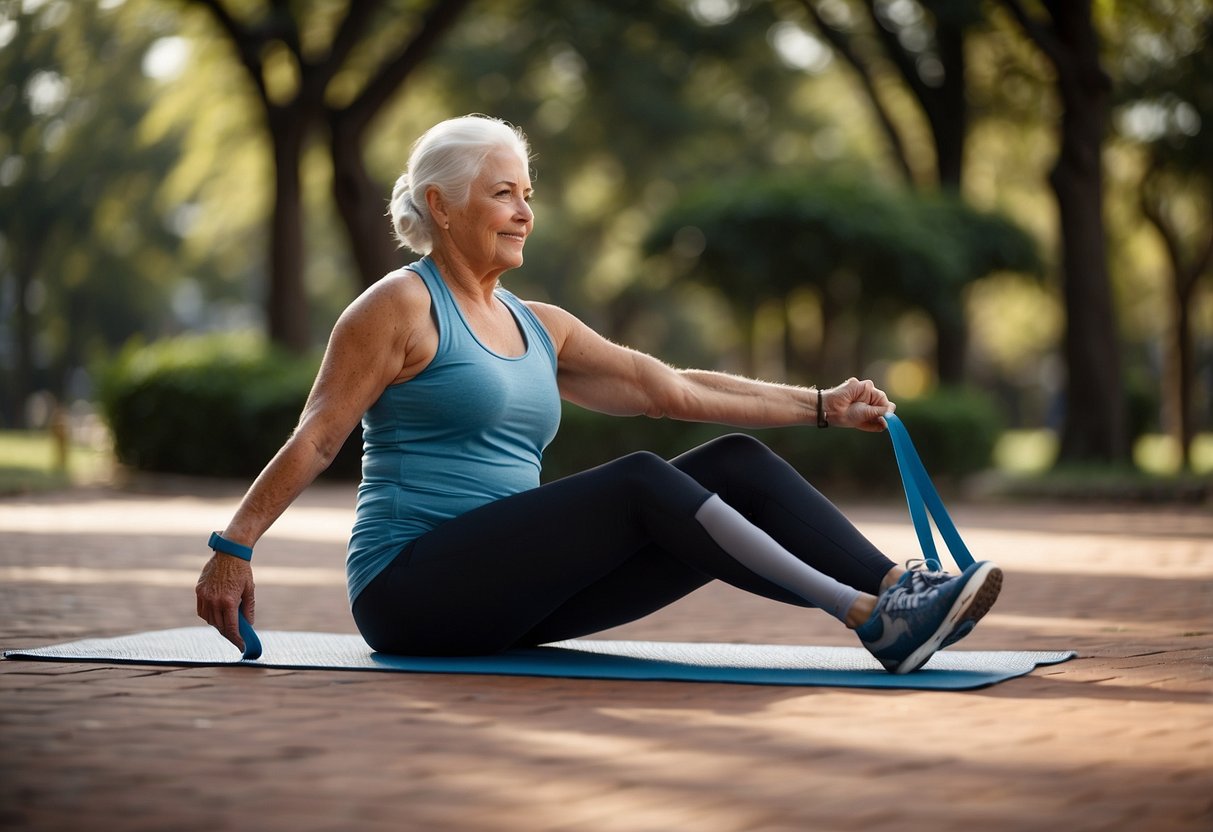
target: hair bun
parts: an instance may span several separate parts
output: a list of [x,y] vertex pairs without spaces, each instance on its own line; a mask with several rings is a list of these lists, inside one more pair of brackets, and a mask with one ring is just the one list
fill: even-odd
[[430,237],[424,216],[412,196],[410,177],[407,171],[397,179],[392,192],[389,211],[395,235],[402,244],[414,250],[427,253],[430,246]]

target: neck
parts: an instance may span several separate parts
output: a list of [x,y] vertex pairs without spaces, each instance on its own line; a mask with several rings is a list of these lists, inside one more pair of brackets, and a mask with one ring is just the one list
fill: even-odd
[[451,290],[468,297],[491,301],[500,276],[505,271],[501,269],[487,271],[475,269],[457,252],[450,252],[436,248],[428,255]]

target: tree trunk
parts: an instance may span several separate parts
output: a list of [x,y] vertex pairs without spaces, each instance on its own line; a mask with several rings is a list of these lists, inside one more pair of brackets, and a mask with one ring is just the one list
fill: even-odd
[[359,131],[348,129],[341,121],[330,118],[331,140],[330,147],[333,170],[333,194],[338,211],[343,223],[363,288],[368,287],[390,271],[404,264],[406,256],[397,246],[386,211],[385,190],[372,180],[364,165]]
[[1096,36],[1092,27],[1089,4],[1057,3],[1058,31],[1071,61],[1058,67],[1063,109],[1059,157],[1049,176],[1059,207],[1066,324],[1064,351],[1067,366],[1066,405],[1059,455],[1061,462],[1095,461],[1117,462],[1129,459],[1126,406],[1121,373],[1119,341],[1108,271],[1103,217],[1102,144],[1108,109],[1109,83],[1099,66]]
[[828,388],[841,380],[858,373],[863,369],[856,364],[856,350],[853,337],[853,321],[847,314],[848,305],[831,296],[830,291],[824,291],[821,298],[822,315],[821,348],[816,367],[817,377],[814,383]]
[[268,333],[271,341],[297,353],[305,353],[311,347],[309,309],[303,276],[304,262],[303,208],[300,169],[307,122],[297,112],[279,111],[270,114],[269,118],[274,158],[275,184],[269,255],[269,282],[266,301]]
[[14,309],[15,325],[13,329],[14,351],[14,361],[11,369],[12,411],[13,427],[20,429],[27,427],[26,402],[32,392],[33,368],[33,323],[27,301],[34,274],[22,256],[15,259],[13,273],[16,286]]
[[1193,390],[1195,382],[1195,371],[1191,330],[1191,292],[1186,298],[1181,291],[1177,300],[1173,341],[1175,376],[1175,395],[1178,406],[1178,435],[1182,470],[1191,470],[1191,448],[1195,435],[1195,415],[1193,411]]
[[[1170,269],[1172,306],[1164,378],[1164,396],[1168,406],[1173,409],[1173,415],[1163,426],[1178,440],[1182,469],[1191,469],[1191,447],[1196,431],[1193,393],[1196,382],[1192,329],[1192,304],[1198,282],[1213,260],[1213,228],[1209,228],[1191,260],[1185,256],[1180,231],[1168,217],[1164,200],[1154,193],[1157,187],[1162,187],[1157,178],[1157,160],[1141,181],[1140,202],[1143,214],[1155,228],[1163,243]],[[1213,208],[1213,190],[1210,190],[1210,207]]]
[[1019,0],[1001,0],[1017,22],[1052,63],[1062,107],[1059,156],[1049,176],[1059,208],[1066,329],[1063,346],[1067,369],[1066,404],[1058,462],[1118,462],[1129,460],[1126,405],[1121,374],[1119,342],[1109,280],[1103,217],[1102,145],[1106,124],[1111,83],[1100,64],[1098,36],[1093,24],[1091,0],[1042,0],[1052,25],[1029,15]]
[[[457,21],[471,0],[433,0],[425,10],[411,39],[382,64],[355,100],[344,108],[328,111],[333,172],[333,191],[339,214],[345,226],[362,287],[367,287],[404,262],[405,256],[398,250],[385,214],[386,210],[385,190],[372,180],[366,171],[362,155],[364,138],[373,120],[396,94],[409,76],[432,52],[441,38]],[[346,35],[358,31],[369,22],[370,5],[351,3]],[[353,39],[338,35],[334,51],[341,52],[353,48]]]
[[[944,67],[943,83],[920,101],[928,118],[936,153],[937,176],[941,189],[959,195],[961,190],[966,136],[969,122],[966,94],[966,65],[964,53],[965,32],[962,27],[937,19],[936,41],[939,58]],[[958,315],[933,315],[936,333],[936,370],[939,383],[945,386],[959,386],[965,382],[968,336],[967,320],[962,308]],[[959,305],[964,302],[959,298],[955,301]]]
[[11,379],[13,426],[20,429],[28,427],[26,405],[30,395],[34,392],[34,353],[35,321],[29,307],[30,291],[35,280],[47,241],[46,236],[40,231],[31,231],[28,225],[20,246],[9,243],[12,254],[12,271],[16,286],[14,310],[14,360]]
[[933,90],[933,95],[922,98],[920,102],[928,118],[936,153],[937,178],[941,188],[959,193],[962,181],[965,146],[969,119],[966,92],[965,29],[945,21],[937,21],[936,40],[938,55],[944,69],[944,77],[941,86]]
[[1059,457],[1060,461],[1122,461],[1128,458],[1128,438],[1117,329],[1108,276],[1102,212],[1102,180],[1095,124],[1102,124],[1105,102],[1101,99],[1067,103],[1063,124],[1063,151],[1050,177],[1060,211],[1066,329],[1063,348],[1067,366],[1066,407]]
[[958,386],[964,384],[967,352],[967,330],[963,314],[953,315],[933,313],[931,317],[936,334],[935,363],[940,386]]

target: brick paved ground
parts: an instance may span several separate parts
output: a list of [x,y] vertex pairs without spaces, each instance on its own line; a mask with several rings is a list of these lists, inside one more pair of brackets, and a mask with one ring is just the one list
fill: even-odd
[[[1213,830],[1213,514],[1206,508],[1155,509],[962,506],[953,511],[975,553],[1004,564],[1008,578],[1000,604],[963,646],[976,649],[1077,649],[1082,658],[978,692],[944,693],[216,668],[186,669],[6,661],[0,664],[0,829],[199,830],[765,830]],[[0,500],[0,649],[194,624],[192,591],[207,531],[223,525],[238,495],[230,489],[168,483],[146,493],[98,490]],[[259,627],[351,632],[340,563],[353,499],[349,487],[325,485],[308,492],[258,548]],[[681,640],[851,644],[850,636],[823,615],[752,599],[725,587],[710,587],[672,608],[611,636]],[[896,556],[915,545],[902,505],[848,507],[861,529]]]

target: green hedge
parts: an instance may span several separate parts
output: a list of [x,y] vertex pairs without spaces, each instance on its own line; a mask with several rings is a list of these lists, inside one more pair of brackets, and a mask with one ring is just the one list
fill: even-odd
[[[248,477],[258,474],[295,428],[319,363],[317,358],[298,358],[268,346],[256,336],[224,334],[173,338],[147,344],[132,342],[101,373],[100,395],[102,410],[112,432],[118,461],[141,470],[222,477]],[[328,473],[336,476],[357,477],[361,435],[357,428]]]
[[[213,476],[251,477],[260,471],[294,429],[319,363],[315,358],[297,358],[275,350],[253,335],[183,337],[129,346],[102,372],[101,406],[113,433],[117,456],[122,463],[142,470]],[[921,399],[899,402],[898,410],[927,466],[940,488],[987,467],[1001,426],[989,398],[967,391],[942,391]],[[545,480],[550,480],[643,448],[669,458],[733,429],[659,419],[607,417],[566,404],[560,433],[545,455]],[[806,427],[749,431],[781,454],[813,481],[867,493],[895,493],[900,485],[889,437],[852,430]],[[358,478],[361,452],[361,430],[356,428],[327,475],[344,478]]]

